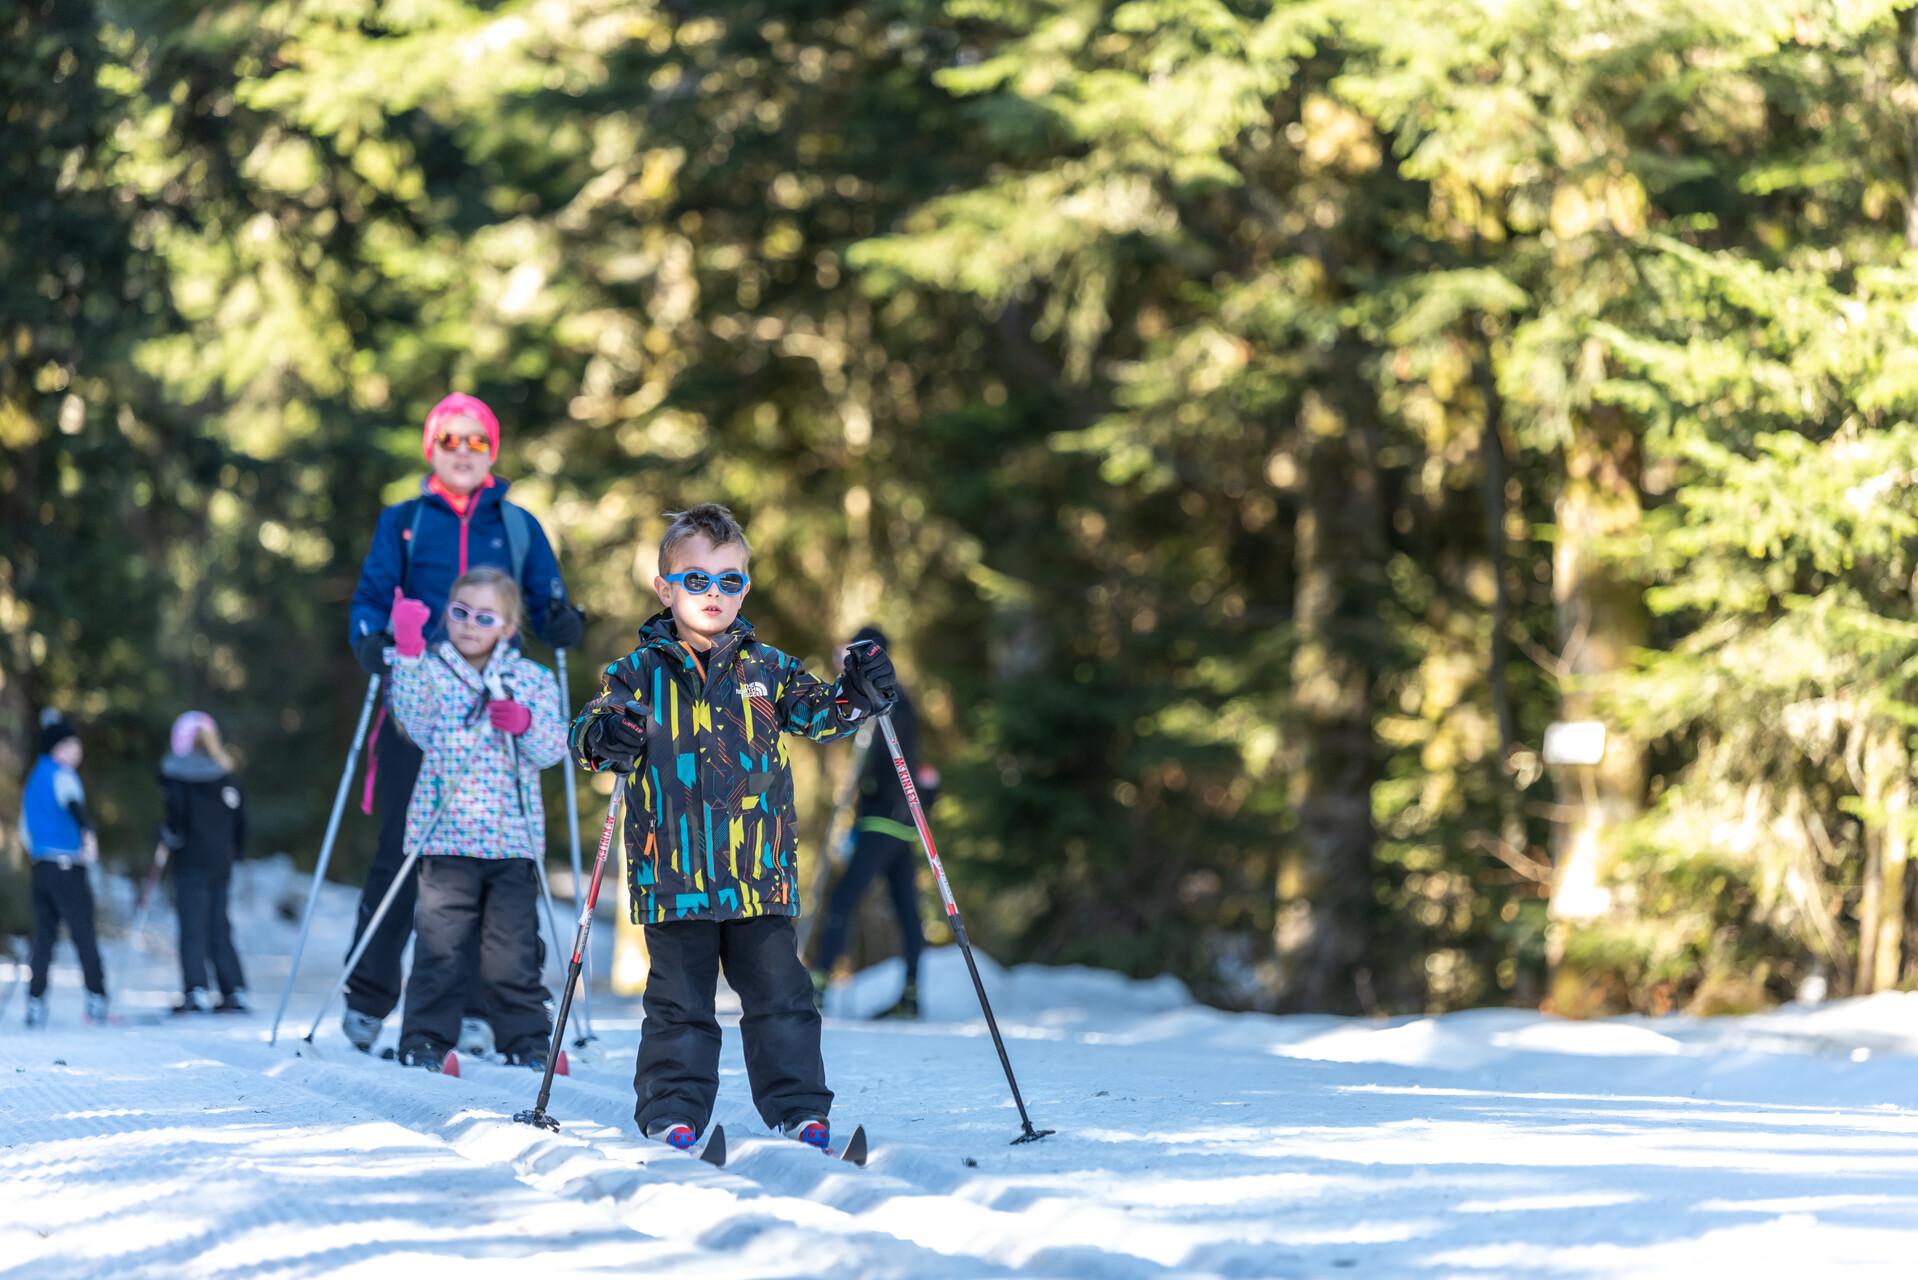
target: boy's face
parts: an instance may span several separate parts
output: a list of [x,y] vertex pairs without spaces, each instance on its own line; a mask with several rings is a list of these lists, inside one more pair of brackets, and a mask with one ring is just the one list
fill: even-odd
[[[746,574],[747,550],[737,542],[716,546],[703,535],[696,535],[675,549],[674,563],[663,567],[662,575],[655,578],[654,587],[664,605],[672,611],[682,637],[703,639],[709,645],[731,627],[750,589],[750,583],[736,595],[727,595],[719,589],[718,576],[727,572]],[[693,593],[681,583],[668,582],[663,573],[676,574],[696,569],[708,575],[709,583],[705,592]]]
[[79,739],[75,737],[68,737],[55,746],[50,754],[57,763],[69,768],[77,768],[81,762],[83,754],[82,747]]
[[[457,494],[470,494],[484,483],[495,461],[490,453],[490,443],[485,427],[469,415],[462,414],[443,421],[438,427],[431,455],[431,464],[435,475],[446,488]],[[449,442],[444,446],[440,442],[443,437]],[[468,446],[482,446],[476,451]]]
[[[447,614],[447,635],[461,655],[471,660],[485,662],[500,641],[509,639],[516,634],[516,628],[507,624],[504,602],[497,591],[489,586],[468,585],[457,591],[449,602]],[[458,615],[462,612],[468,615],[463,619]]]

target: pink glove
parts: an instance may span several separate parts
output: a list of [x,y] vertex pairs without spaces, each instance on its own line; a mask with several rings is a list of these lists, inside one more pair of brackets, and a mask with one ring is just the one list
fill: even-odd
[[402,589],[396,587],[389,617],[389,626],[395,639],[395,647],[399,655],[410,658],[419,656],[425,648],[424,629],[430,617],[430,611],[425,603],[404,597]]
[[531,723],[531,712],[527,707],[513,700],[496,700],[489,702],[488,712],[492,727],[512,735],[520,735],[527,731]]

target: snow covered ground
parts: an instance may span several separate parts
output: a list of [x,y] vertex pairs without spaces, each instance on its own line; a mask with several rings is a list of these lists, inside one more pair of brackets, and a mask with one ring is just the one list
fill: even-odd
[[[313,1051],[295,1053],[344,952],[352,894],[329,888],[280,1045],[265,1038],[296,930],[273,906],[304,888],[271,862],[244,867],[235,922],[260,1012],[246,1019],[139,1020],[174,999],[169,919],[156,919],[145,948],[111,938],[106,957],[125,1026],[82,1028],[78,974],[64,945],[56,968],[53,1029],[25,1033],[16,991],[0,1026],[0,1277],[613,1276],[669,1266],[702,1276],[1752,1276],[1913,1275],[1918,1255],[1918,996],[1896,995],[1737,1020],[1633,1019],[1575,1025],[1508,1009],[1389,1021],[1231,1015],[1195,1006],[1173,982],[1136,983],[1090,970],[985,969],[1033,1119],[1058,1135],[1016,1148],[1017,1117],[957,953],[934,953],[926,979],[929,1020],[910,1026],[831,1018],[825,1050],[839,1129],[865,1122],[875,1147],[864,1172],[766,1136],[751,1109],[735,1032],[729,1028],[720,1106],[733,1154],[723,1171],[638,1139],[630,1122],[638,1005],[595,992],[597,1041],[554,1090],[557,1136],[511,1123],[537,1090],[531,1073],[479,1064],[460,1081],[405,1070],[351,1052],[328,1016]],[[881,966],[835,994],[833,1010],[849,1016],[888,1004],[901,977]]]

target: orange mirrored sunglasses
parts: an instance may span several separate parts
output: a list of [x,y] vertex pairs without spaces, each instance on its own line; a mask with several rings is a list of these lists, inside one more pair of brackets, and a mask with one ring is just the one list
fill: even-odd
[[435,439],[435,448],[456,452],[463,449],[473,453],[491,454],[491,445],[486,434],[463,434],[450,431],[442,431]]

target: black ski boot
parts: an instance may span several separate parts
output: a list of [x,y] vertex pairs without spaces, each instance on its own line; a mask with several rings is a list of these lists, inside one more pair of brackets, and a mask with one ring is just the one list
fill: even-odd
[[452,1046],[429,1040],[421,1040],[404,1044],[400,1047],[397,1059],[401,1066],[425,1069],[435,1073],[440,1072],[447,1054]]
[[919,1016],[919,1001],[916,981],[908,981],[900,999],[891,1007],[875,1015],[875,1020],[917,1020]]

